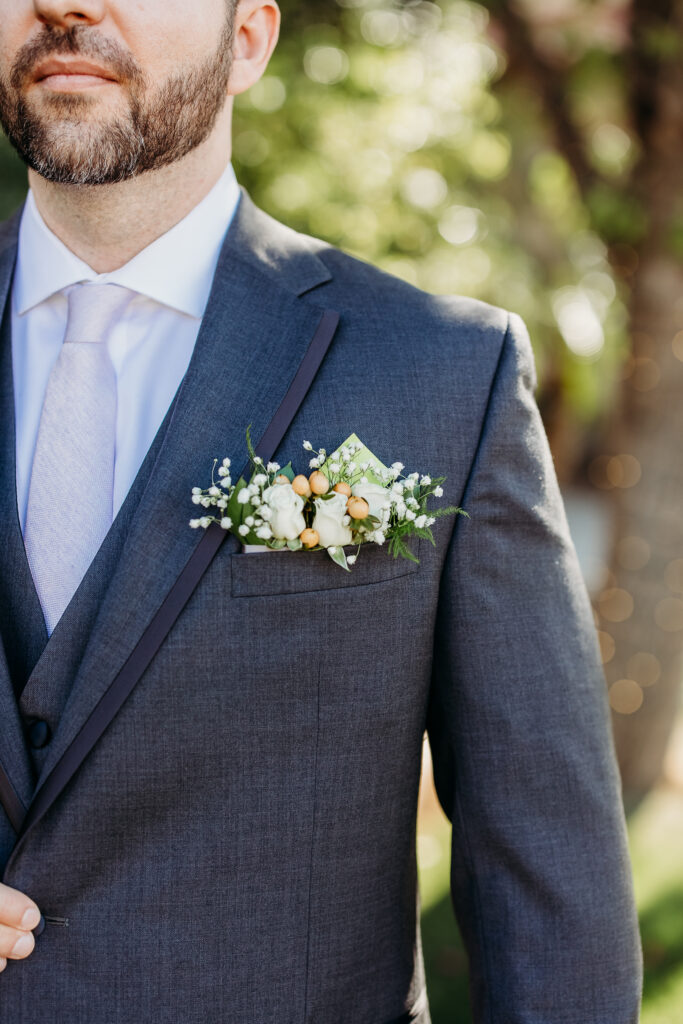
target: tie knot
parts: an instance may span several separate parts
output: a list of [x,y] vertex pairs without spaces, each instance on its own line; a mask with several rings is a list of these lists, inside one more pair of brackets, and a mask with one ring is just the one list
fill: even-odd
[[86,284],[75,285],[68,293],[68,316],[65,343],[99,343],[105,340],[111,328],[133,297],[134,293],[126,288],[112,284]]

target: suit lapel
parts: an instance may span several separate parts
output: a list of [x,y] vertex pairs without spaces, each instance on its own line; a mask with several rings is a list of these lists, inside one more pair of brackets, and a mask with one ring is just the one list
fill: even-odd
[[[26,592],[19,596],[28,601],[37,600],[25,559],[16,505],[14,404],[13,390],[10,329],[0,332],[0,429],[0,487],[2,491],[0,510],[0,539],[8,572],[16,574],[11,586]],[[11,820],[20,813],[22,804],[28,807],[33,789],[32,768],[24,737],[18,705],[13,688],[3,643],[0,641],[0,799]],[[4,228],[0,236],[0,317],[4,311],[10,316],[10,288],[16,257],[17,234],[20,214],[17,214]]]
[[[304,252],[286,268],[277,266],[271,223],[244,198],[220,258],[211,295],[190,365],[179,392],[166,434],[134,518],[118,568],[110,584],[37,786],[39,790],[128,658],[201,539],[202,533],[190,530],[188,522],[195,510],[190,502],[191,487],[207,482],[214,459],[230,455],[237,469],[247,461],[245,430],[250,424],[255,441],[263,435],[297,373],[301,361],[321,320],[323,309],[301,299],[303,293],[330,278],[325,266],[310,252]],[[271,252],[255,251],[254,235],[263,247],[270,238]],[[226,542],[238,546],[232,536]]]

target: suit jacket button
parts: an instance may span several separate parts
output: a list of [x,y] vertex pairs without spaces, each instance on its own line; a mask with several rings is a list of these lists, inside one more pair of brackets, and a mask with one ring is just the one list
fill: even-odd
[[34,936],[36,937],[40,936],[45,929],[46,923],[44,917],[41,915],[39,923],[33,931]]
[[51,736],[51,732],[48,723],[43,720],[37,719],[30,723],[28,730],[29,742],[34,749],[43,749],[50,742]]

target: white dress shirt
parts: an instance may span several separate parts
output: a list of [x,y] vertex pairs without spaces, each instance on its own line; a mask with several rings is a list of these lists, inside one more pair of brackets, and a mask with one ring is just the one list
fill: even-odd
[[66,331],[68,289],[81,282],[114,283],[137,293],[113,331],[107,344],[117,377],[117,416],[113,515],[117,515],[188,367],[206,307],[222,243],[239,201],[239,190],[231,165],[211,191],[183,220],[115,272],[98,275],[66,247],[44,223],[30,191],[20,224],[18,258],[12,293],[12,348],[16,430],[16,478],[19,518],[24,530],[31,471],[44,398],[50,373],[60,351]]

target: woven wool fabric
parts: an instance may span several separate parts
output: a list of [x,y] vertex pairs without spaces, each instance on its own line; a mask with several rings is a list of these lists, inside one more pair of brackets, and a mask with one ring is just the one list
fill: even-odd
[[[416,808],[424,730],[428,728],[440,801],[453,822],[453,902],[469,952],[476,1024],[636,1024],[639,1004],[640,960],[622,811],[593,624],[533,393],[534,373],[529,340],[518,318],[471,300],[429,297],[327,247],[275,225],[244,198],[226,241],[197,346],[104,595],[90,594],[98,607],[37,784],[49,777],[127,659],[197,544],[188,496],[219,456],[244,460],[246,424],[260,438],[280,403],[325,308],[341,312],[340,330],[276,457],[302,465],[304,438],[330,449],[354,431],[383,460],[447,476],[445,501],[464,505],[472,518],[439,522],[435,546],[419,545],[420,566],[395,563],[382,548],[365,549],[348,577],[324,553],[248,555],[229,537],[140,681],[55,802],[17,845],[8,821],[0,812],[4,881],[28,893],[48,916],[69,919],[69,925],[48,924],[28,961],[9,965],[0,982],[0,1015],[15,1022],[43,1017],[57,1024],[110,1024],[146,1020],[167,1024],[381,1024],[429,1021],[419,938],[415,852]],[[0,766],[27,807],[34,784],[9,675],[0,657]],[[0,295],[8,295],[16,227],[0,236]]]

